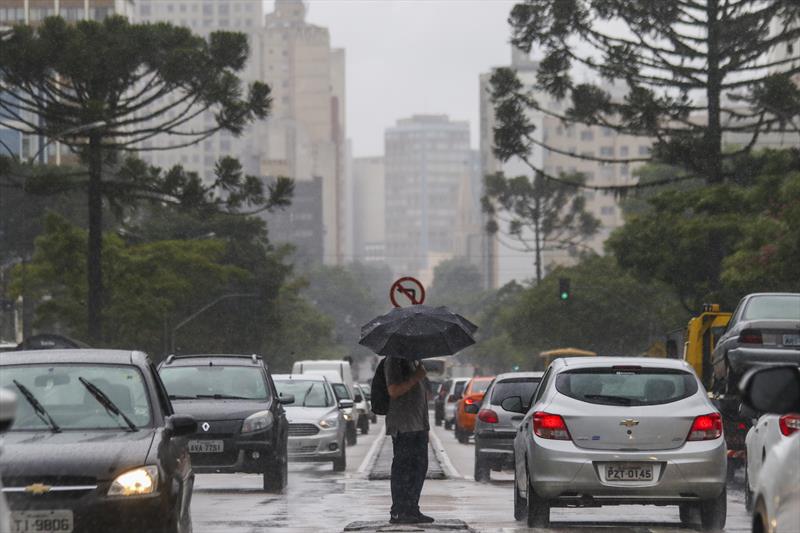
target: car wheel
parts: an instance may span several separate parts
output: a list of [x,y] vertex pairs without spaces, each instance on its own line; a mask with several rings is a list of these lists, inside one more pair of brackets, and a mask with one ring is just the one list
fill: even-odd
[[444,423],[444,429],[448,431],[452,429],[452,422],[450,421],[445,420]]
[[362,416],[359,420],[360,421],[361,429],[361,434],[365,435],[368,434],[369,430],[369,421],[366,416]]
[[744,496],[745,494],[745,507],[748,512],[751,512],[753,509],[753,493],[750,487],[749,481],[749,477],[747,465],[745,465]]
[[353,445],[357,444],[357,430],[354,423],[348,422],[346,430],[346,437],[347,445]]
[[475,451],[474,468],[474,479],[479,482],[490,481],[490,471],[489,467],[486,462],[481,460],[477,447]]
[[763,501],[759,500],[755,507],[752,519],[752,533],[767,533],[769,530],[767,513]]
[[459,428],[458,424],[456,422],[455,435],[459,443],[463,444],[467,444],[468,443],[469,435],[465,430]]
[[527,523],[528,527],[535,527],[544,528],[549,527],[550,517],[550,507],[547,501],[536,495],[530,482],[530,478],[528,478],[527,501]]
[[435,425],[437,426],[441,426],[443,422],[443,420],[440,414],[436,412],[435,417]]
[[263,491],[270,492],[278,493],[282,492],[288,483],[288,462],[284,456],[278,455],[266,463],[263,478]]
[[524,520],[527,516],[527,511],[526,502],[524,498],[520,495],[518,485],[518,481],[515,467],[514,492],[514,519],[518,521]]
[[720,495],[714,499],[701,501],[700,504],[700,521],[702,529],[708,531],[718,531],[723,529],[726,523],[727,507],[727,494],[726,489],[723,489]]
[[345,471],[346,467],[346,453],[345,444],[343,441],[341,444],[339,457],[333,460],[333,472],[341,472]]

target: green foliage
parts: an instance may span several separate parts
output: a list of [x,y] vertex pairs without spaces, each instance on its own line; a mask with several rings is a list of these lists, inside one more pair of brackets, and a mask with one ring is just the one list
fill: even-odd
[[[800,27],[794,24],[800,17],[800,4],[795,0],[767,0],[760,2],[701,0],[523,0],[511,10],[512,44],[525,52],[536,51],[542,58],[538,65],[536,87],[524,87],[512,69],[497,69],[492,79],[492,94],[498,126],[495,130],[495,153],[504,162],[516,156],[538,173],[544,171],[532,162],[532,149],[552,149],[536,132],[531,117],[542,113],[569,123],[606,126],[617,132],[654,138],[653,159],[686,169],[688,174],[716,184],[728,178],[723,161],[749,151],[763,131],[797,132],[791,125],[800,115],[800,90],[791,78],[800,72],[800,51],[785,59],[763,59],[775,47],[785,49],[800,36]],[[750,139],[736,152],[724,153],[721,138],[726,131],[744,134]],[[542,96],[565,100],[561,113],[541,103]],[[650,158],[607,159],[577,155],[573,156],[597,161],[636,162]],[[622,191],[647,185],[601,185],[597,188]],[[610,82],[625,92],[606,90]],[[595,81],[584,82],[587,70]],[[776,35],[770,32],[775,26],[782,28]],[[546,179],[559,180],[559,176],[545,175]]]
[[[501,314],[500,325],[522,357],[521,368],[536,368],[539,364],[538,353],[549,349],[571,347],[590,350],[607,355],[637,355],[645,351],[652,342],[664,332],[684,322],[688,317],[667,287],[657,283],[643,283],[621,269],[612,257],[592,257],[573,267],[558,267],[540,283],[523,290],[511,308]],[[562,277],[571,278],[572,296],[566,303],[558,298],[558,280]]]
[[658,280],[671,286],[686,309],[695,312],[705,302],[717,302],[730,309],[746,292],[769,290],[796,290],[798,286],[798,236],[800,232],[800,215],[797,207],[800,202],[800,152],[793,150],[780,152],[769,151],[736,160],[736,168],[731,170],[734,177],[728,183],[697,188],[671,188],[648,198],[646,206],[629,215],[626,224],[612,235],[607,244],[622,266],[643,280]]
[[484,296],[482,277],[479,268],[461,256],[440,262],[434,269],[434,277],[426,297],[426,304],[437,306],[442,305],[448,306],[452,310],[461,314],[471,314],[481,302]]

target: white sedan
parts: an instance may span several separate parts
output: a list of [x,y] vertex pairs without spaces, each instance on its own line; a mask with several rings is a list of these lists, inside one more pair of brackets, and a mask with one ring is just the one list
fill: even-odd
[[800,430],[800,414],[788,414],[781,416],[773,414],[766,414],[761,416],[748,432],[746,437],[747,461],[745,476],[745,502],[747,510],[752,512],[753,493],[764,463],[769,454],[775,446]]

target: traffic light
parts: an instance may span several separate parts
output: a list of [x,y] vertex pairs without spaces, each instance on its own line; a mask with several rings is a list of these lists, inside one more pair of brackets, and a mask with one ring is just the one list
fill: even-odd
[[559,296],[560,300],[565,301],[569,300],[570,296],[570,278],[559,278]]

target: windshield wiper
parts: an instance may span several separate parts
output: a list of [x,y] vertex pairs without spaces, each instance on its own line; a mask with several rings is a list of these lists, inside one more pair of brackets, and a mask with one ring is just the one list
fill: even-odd
[[306,391],[305,390],[303,401],[301,406],[303,407],[307,407],[307,406],[306,402],[310,393],[314,386],[313,382]]
[[606,401],[623,405],[631,405],[633,400],[631,398],[619,396],[610,395],[594,394],[586,394],[582,397],[589,399],[602,401]]
[[42,405],[28,388],[14,379],[13,382],[33,408],[37,416],[47,425],[51,428],[53,432],[61,432],[61,428],[53,419]]
[[189,395],[185,395],[169,394],[169,399],[173,400],[178,399],[176,400],[185,399],[196,399],[197,397],[198,396]]
[[223,394],[198,394],[195,398],[201,398],[224,399],[239,399],[248,400],[254,398],[249,398],[240,396]]
[[121,417],[127,424],[131,431],[137,431],[138,427],[134,424],[126,414],[120,410],[108,396],[99,388],[88,380],[82,377],[77,378],[99,403],[109,412]]

